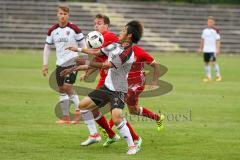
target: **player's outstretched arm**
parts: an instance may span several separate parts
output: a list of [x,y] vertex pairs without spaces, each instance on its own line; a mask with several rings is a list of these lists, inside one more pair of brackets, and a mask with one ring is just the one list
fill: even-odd
[[89,67],[88,65],[78,65],[80,66],[71,67],[73,68],[66,69],[60,72],[60,76],[63,76],[64,77],[75,71],[87,70]]
[[112,67],[113,66],[111,62],[105,61],[106,62],[101,62],[89,61],[87,60],[85,64],[89,65],[91,67],[97,68],[108,69]]
[[107,61],[103,62],[90,61],[85,59],[78,58],[76,62],[77,62],[77,65],[88,65],[90,69],[91,68],[98,68],[107,69],[112,67],[112,66],[114,67],[112,63]]
[[151,64],[150,65],[153,69],[153,79],[151,83],[152,88],[153,86],[157,86],[158,84],[158,80],[160,76],[160,69],[159,64],[158,64],[154,62]]
[[96,71],[99,69],[96,68],[90,68],[86,70],[85,73],[83,73],[80,77],[80,81],[84,80]]
[[81,48],[74,47],[70,46],[71,47],[67,47],[66,50],[70,50],[76,52],[81,52],[87,54],[98,56],[103,54],[101,53],[100,49],[95,49]]

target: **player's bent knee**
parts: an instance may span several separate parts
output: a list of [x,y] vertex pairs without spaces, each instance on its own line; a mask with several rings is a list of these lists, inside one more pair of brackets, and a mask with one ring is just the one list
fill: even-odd
[[130,114],[134,115],[138,115],[139,110],[138,109],[136,106],[128,106],[129,112]]
[[68,84],[64,83],[63,88],[65,92],[69,95],[72,95],[73,93],[73,89],[71,84]]
[[62,86],[61,85],[58,89],[59,93],[66,93],[64,87]]

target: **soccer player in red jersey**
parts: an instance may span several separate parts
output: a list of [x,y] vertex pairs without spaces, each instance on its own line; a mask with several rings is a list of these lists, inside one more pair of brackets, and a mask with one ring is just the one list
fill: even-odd
[[[94,27],[96,31],[100,32],[103,36],[104,38],[104,42],[101,48],[103,48],[107,46],[112,43],[117,42],[119,42],[119,40],[116,34],[109,31],[110,21],[109,17],[105,16],[107,15],[97,14],[95,17],[94,23]],[[96,88],[97,89],[103,85],[105,81],[105,79],[107,75],[107,70],[105,69],[99,69],[100,77],[98,84]],[[98,62],[104,62],[107,60],[107,56],[103,55],[95,57],[95,61]],[[84,78],[85,78],[90,75],[90,74],[96,70],[97,69],[90,69],[86,72],[87,73],[81,76]]]
[[[110,21],[109,17],[105,16],[107,15],[97,14],[95,17],[94,24],[95,30],[98,31],[103,34],[104,39],[104,43],[102,46],[102,48],[107,46],[115,42],[119,42],[117,35],[109,31]],[[115,134],[109,126],[105,117],[100,113],[97,114],[99,115],[94,114],[95,119],[99,126],[101,126],[106,132],[108,136],[108,137],[107,141],[103,144],[103,146],[107,146],[116,141],[119,140],[119,136]],[[138,144],[138,148],[140,148],[142,141],[142,140],[134,131],[129,122],[125,122],[128,127],[132,136],[134,141]],[[107,69],[99,69],[100,77],[96,89],[97,89],[103,86],[107,75]],[[104,62],[106,61],[108,57],[104,55],[99,56],[95,57],[95,61],[98,62]],[[96,70],[96,69],[93,68],[86,71],[86,73],[81,76],[82,78],[83,80]]]

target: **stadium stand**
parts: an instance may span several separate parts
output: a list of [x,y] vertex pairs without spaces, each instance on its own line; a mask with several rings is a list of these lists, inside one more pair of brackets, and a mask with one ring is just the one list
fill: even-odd
[[[111,30],[118,33],[121,27],[128,21],[133,19],[137,19],[144,22],[145,30],[144,38],[139,44],[149,51],[168,51],[179,52],[196,51],[199,46],[199,42],[201,31],[205,26],[206,20],[209,15],[216,17],[217,24],[220,30],[222,38],[222,51],[224,52],[235,53],[240,52],[240,18],[240,10],[236,7],[227,7],[212,5],[173,5],[151,2],[124,2],[117,0],[113,1],[107,0],[100,0],[97,2],[80,2],[82,3],[71,2],[66,3],[71,7],[71,21],[75,23],[81,28],[83,33],[86,34],[93,30],[93,16],[98,13],[102,13],[106,14],[111,18],[112,24]],[[47,29],[56,22],[56,7],[60,2],[52,0],[50,1],[44,0],[40,1],[24,0],[12,0],[10,1],[0,0],[1,19],[0,42],[0,48],[42,48],[44,45]]]

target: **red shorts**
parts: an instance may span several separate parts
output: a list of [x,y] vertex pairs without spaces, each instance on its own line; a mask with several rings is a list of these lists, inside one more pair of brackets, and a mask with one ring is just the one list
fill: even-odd
[[139,95],[143,92],[144,88],[144,86],[142,85],[135,84],[135,85],[128,89],[128,92],[126,96],[125,101],[126,102],[128,106],[133,106],[138,105]]

